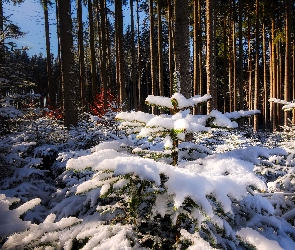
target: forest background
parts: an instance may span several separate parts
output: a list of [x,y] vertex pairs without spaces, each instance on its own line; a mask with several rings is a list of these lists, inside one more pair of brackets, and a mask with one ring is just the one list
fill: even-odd
[[[110,98],[114,98],[126,110],[146,110],[144,101],[148,94],[166,96],[172,96],[173,72],[179,72],[184,96],[211,94],[213,98],[208,105],[207,110],[217,109],[223,112],[247,109],[259,109],[263,113],[247,121],[256,129],[279,130],[281,125],[287,125],[294,117],[291,112],[282,112],[280,103],[268,102],[270,98],[283,99],[291,102],[295,97],[294,82],[295,78],[294,41],[294,1],[288,0],[265,1],[259,0],[206,1],[202,0],[188,1],[171,0],[153,1],[104,1],[93,0],[83,1],[51,1],[43,0],[39,2],[44,8],[44,22],[46,42],[46,55],[28,56],[26,48],[16,49],[13,43],[6,41],[10,38],[16,38],[23,35],[21,30],[3,15],[3,3],[8,1],[0,1],[1,62],[1,90],[3,94],[8,91],[21,91],[25,88],[31,88],[34,82],[34,91],[47,97],[47,103],[53,109],[60,109],[63,113],[66,127],[76,124],[79,112],[93,110],[93,103],[103,100],[101,104],[106,109]],[[56,13],[58,52],[56,56],[51,52],[48,10]],[[206,108],[199,108],[195,113],[206,113]],[[129,8],[129,12],[123,12],[123,8]],[[23,1],[9,1],[17,4]],[[126,14],[130,15],[126,24]]]

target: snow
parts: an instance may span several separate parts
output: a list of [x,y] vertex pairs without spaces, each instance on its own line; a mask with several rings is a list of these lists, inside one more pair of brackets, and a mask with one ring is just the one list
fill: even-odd
[[171,98],[167,97],[165,97],[150,95],[146,98],[146,102],[151,105],[155,105],[160,107],[164,107],[168,108],[173,109],[172,101],[175,100],[177,101],[177,108],[182,109],[183,109],[197,105],[200,103],[208,101],[211,97],[211,95],[206,94],[203,96],[197,95],[193,97],[186,99],[182,94],[178,93],[174,93]]
[[[228,249],[239,249],[241,241],[253,245],[258,249],[295,249],[294,204],[290,197],[294,191],[294,143],[286,144],[283,149],[273,138],[264,147],[261,142],[256,144],[238,136],[225,137],[224,133],[220,133],[221,146],[213,137],[214,130],[209,127],[208,122],[217,127],[235,128],[238,124],[233,120],[250,115],[259,114],[258,110],[224,113],[214,110],[208,115],[191,115],[188,108],[211,99],[209,95],[185,98],[177,92],[172,98],[149,96],[146,101],[152,105],[173,108],[172,103],[177,103],[177,112],[172,115],[163,115],[157,116],[141,112],[120,112],[116,117],[121,123],[119,128],[127,127],[134,130],[142,139],[133,134],[128,136],[118,131],[118,135],[112,135],[113,141],[102,142],[101,138],[92,140],[98,143],[82,149],[76,145],[92,136],[79,130],[69,132],[80,136],[79,142],[63,139],[67,143],[46,144],[40,145],[39,141],[29,139],[35,134],[18,132],[10,134],[1,141],[1,160],[15,171],[12,177],[0,181],[0,248],[5,249],[42,249],[74,249],[76,244],[84,244],[83,249],[145,249],[140,245],[146,237],[154,243],[163,240],[160,236],[162,228],[178,228],[180,233],[179,250],[183,247],[181,242],[189,241],[192,245],[187,249],[215,249],[214,247]],[[130,152],[156,154],[162,152],[170,157],[172,149],[179,153],[179,161],[177,166],[170,166],[163,156],[158,161],[138,156]],[[178,149],[173,149],[173,132],[177,133],[178,138],[183,141],[186,133],[195,132],[195,142],[179,142]],[[46,169],[44,165],[46,157],[53,157],[54,164]],[[185,159],[187,151],[191,151],[192,160]],[[139,227],[146,224],[149,226],[141,232]],[[146,217],[141,215],[147,210],[151,209]],[[178,219],[183,216],[184,220],[179,224]],[[204,136],[200,132],[212,132]],[[96,123],[97,119],[91,117],[91,121]],[[86,129],[91,129],[88,123]]]
[[237,232],[237,235],[244,239],[248,242],[253,245],[258,249],[256,250],[268,250],[270,249],[283,250],[277,242],[273,240],[270,240],[266,238],[261,235],[256,231],[250,228],[242,228],[241,230]]

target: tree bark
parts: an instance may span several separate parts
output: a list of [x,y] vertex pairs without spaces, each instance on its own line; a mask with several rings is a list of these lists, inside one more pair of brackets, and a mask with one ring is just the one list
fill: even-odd
[[70,0],[57,0],[59,9],[59,27],[60,41],[61,63],[62,89],[63,89],[63,100],[64,124],[69,130],[72,125],[76,126],[78,121],[78,115],[76,101],[76,81],[74,71],[74,65],[73,42],[72,29],[71,8],[71,4]]
[[[259,8],[259,0],[256,0],[256,21],[255,40],[255,74],[254,93],[254,109],[258,110],[259,88],[259,49],[260,45],[259,32],[259,17],[260,13]],[[258,129],[258,118],[255,114],[254,119],[254,128],[253,126],[254,131],[257,131]]]
[[[123,23],[122,4],[122,0],[116,0],[115,3],[115,18],[116,36],[116,40],[117,70],[117,80],[119,84],[119,95],[120,103],[121,105],[125,104],[126,104],[126,91],[124,75],[124,63],[123,58],[124,54],[123,45]],[[124,107],[125,110],[127,108],[126,105]]]
[[158,0],[157,10],[158,24],[158,74],[159,90],[159,94],[160,96],[164,96],[164,92],[163,77],[163,64],[162,45],[162,21],[161,16],[162,4],[162,0]]
[[52,69],[50,43],[49,23],[48,12],[48,2],[47,0],[43,0],[44,20],[45,32],[46,52],[46,59],[47,79],[47,90],[49,94],[49,105],[53,107],[54,109],[56,106],[56,92],[53,85],[52,76]]
[[85,109],[86,101],[86,88],[85,75],[84,56],[84,48],[83,29],[83,23],[82,8],[82,4],[81,0],[77,0],[77,12],[78,32],[78,48],[79,68],[79,95],[82,111],[86,110]]
[[207,103],[207,113],[210,113],[212,110],[217,109],[217,91],[216,84],[215,69],[216,71],[215,64],[215,44],[214,46],[215,38],[215,34],[214,27],[215,29],[214,12],[214,0],[210,0],[206,1],[206,35],[207,39],[206,50],[206,63],[207,85],[207,93],[211,95],[213,97]]
[[[290,90],[291,82],[290,84],[291,78],[291,62],[290,64],[291,58],[291,24],[292,26],[291,19],[291,0],[286,0],[286,21],[285,28],[286,38],[285,57],[285,75],[284,94],[284,98],[286,101],[290,101]],[[288,120],[290,117],[290,112],[284,112],[284,125],[287,126]]]
[[133,103],[130,103],[133,105],[133,109],[137,110],[138,108],[138,98],[137,93],[136,74],[136,58],[135,39],[135,35],[134,12],[134,0],[130,0],[130,4],[131,14],[130,12],[131,18],[131,36],[132,36],[131,40],[132,44],[131,53],[132,60],[131,67],[131,73],[132,89],[132,93]]
[[93,12],[93,7],[92,0],[88,0],[88,6],[89,26],[89,35],[90,55],[90,62],[91,80],[91,84],[90,88],[92,93],[91,94],[91,99],[93,100],[97,94],[98,92],[98,87],[96,71],[96,59],[95,50],[94,35],[94,31]]
[[175,27],[174,46],[175,60],[176,58],[175,65],[176,70],[179,74],[180,88],[180,93],[187,98],[190,98],[192,93],[192,85],[190,73],[190,57],[189,26],[189,21],[188,0],[175,0],[175,4],[174,8],[175,14]]

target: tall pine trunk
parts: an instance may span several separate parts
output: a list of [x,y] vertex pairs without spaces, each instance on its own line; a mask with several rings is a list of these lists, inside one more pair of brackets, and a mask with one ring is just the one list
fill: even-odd
[[98,87],[96,71],[96,58],[95,49],[94,34],[94,30],[93,11],[93,7],[92,0],[88,0],[88,8],[89,28],[89,35],[90,55],[90,61],[91,81],[91,85],[89,89],[91,90],[91,99],[93,100],[98,92]]
[[46,59],[47,79],[47,86],[49,94],[49,105],[53,107],[54,108],[56,108],[56,92],[54,84],[53,86],[52,73],[51,53],[50,46],[50,39],[49,26],[48,7],[48,1],[46,0],[43,1],[44,15],[45,37],[46,45]]
[[[259,32],[259,0],[256,0],[256,21],[255,40],[255,74],[254,93],[254,109],[258,110],[259,89],[259,49],[260,45]],[[254,116],[254,128],[253,126],[254,131],[257,131],[258,129],[258,117],[256,116]]]
[[[290,101],[290,90],[291,82],[290,84],[291,78],[291,62],[290,64],[291,58],[291,24],[292,26],[291,19],[291,0],[286,0],[286,20],[285,29],[286,37],[285,56],[285,74],[284,93],[284,98],[286,101]],[[286,126],[290,117],[290,113],[288,112],[284,112],[285,116],[284,117],[284,125]]]
[[82,4],[81,0],[77,0],[77,12],[78,32],[78,49],[79,69],[79,94],[81,106],[83,111],[85,110],[86,104],[86,87],[84,59],[84,48],[83,29],[83,19],[82,8]]
[[217,95],[216,82],[215,69],[216,71],[215,64],[215,44],[214,46],[215,38],[215,34],[214,27],[215,29],[214,12],[214,7],[215,9],[214,3],[215,5],[214,0],[210,0],[206,1],[206,35],[207,39],[206,50],[206,63],[207,85],[207,93],[211,95],[212,99],[208,101],[207,106],[207,113],[211,112],[212,110],[217,109]]
[[58,0],[59,14],[59,29],[60,41],[61,63],[62,89],[63,89],[63,104],[64,120],[64,124],[69,130],[72,125],[76,126],[78,121],[78,114],[76,102],[77,98],[76,87],[76,78],[74,72],[74,66],[73,41],[72,30],[71,7],[71,0]]
[[175,0],[175,4],[174,8],[175,14],[175,27],[174,42],[175,64],[175,70],[179,73],[180,89],[180,93],[187,98],[190,98],[192,93],[192,85],[190,73],[190,52],[189,29],[189,17],[188,0]]

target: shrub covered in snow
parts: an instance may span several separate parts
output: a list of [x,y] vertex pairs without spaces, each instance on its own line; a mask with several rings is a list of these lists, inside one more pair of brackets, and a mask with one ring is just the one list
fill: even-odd
[[[183,159],[179,156],[186,158],[195,159],[199,157],[200,153],[206,153],[205,149],[195,145],[186,143],[179,145],[179,141],[186,141],[186,135],[191,133],[210,132],[212,127],[236,128],[239,125],[234,120],[247,116],[254,115],[261,112],[257,110],[247,111],[237,111],[223,114],[216,110],[211,111],[208,115],[190,115],[190,109],[209,100],[212,96],[205,94],[207,95],[201,96],[197,95],[188,99],[179,93],[174,93],[171,98],[149,95],[146,99],[146,104],[171,111],[174,115],[156,115],[140,112],[121,112],[115,117],[122,122],[119,128],[127,130],[127,133],[138,133],[138,137],[144,137],[150,140],[160,137],[164,139],[161,147],[154,150],[145,146],[147,144],[134,148],[133,152],[150,157],[155,159],[163,156],[166,158],[170,157],[172,165],[177,165],[178,161]],[[179,154],[179,151],[190,151],[186,154]]]

